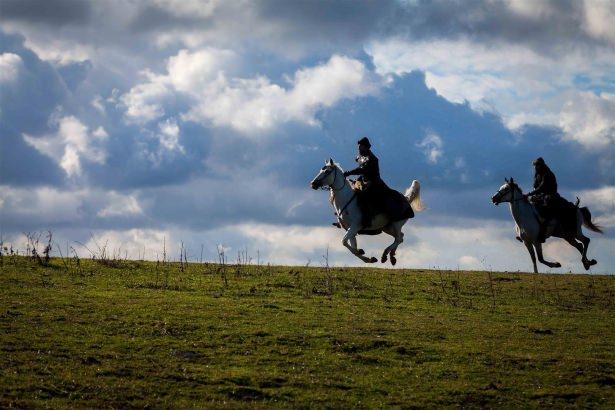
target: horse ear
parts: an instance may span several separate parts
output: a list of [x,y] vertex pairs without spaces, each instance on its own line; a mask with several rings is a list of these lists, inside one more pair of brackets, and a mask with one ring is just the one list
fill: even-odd
[[510,179],[510,183],[513,183],[514,181],[512,176]]
[[505,176],[505,182],[508,183],[509,183],[508,177],[507,179]]
[[332,158],[329,158],[329,165],[333,165],[333,161]]

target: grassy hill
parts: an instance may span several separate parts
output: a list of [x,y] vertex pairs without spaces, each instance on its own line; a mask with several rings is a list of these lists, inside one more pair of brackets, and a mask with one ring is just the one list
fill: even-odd
[[615,407],[615,276],[572,275],[340,268],[315,268],[52,259],[47,267],[24,257],[4,256],[0,268],[0,407],[186,407],[254,407],[497,406],[580,406]]

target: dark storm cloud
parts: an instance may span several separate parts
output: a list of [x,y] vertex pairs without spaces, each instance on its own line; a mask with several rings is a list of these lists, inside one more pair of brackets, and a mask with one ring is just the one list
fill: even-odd
[[32,52],[23,47],[23,38],[15,35],[6,35],[0,31],[0,54],[7,53],[16,54],[21,60],[15,81],[0,84],[0,145],[0,183],[16,185],[40,185],[47,184],[58,185],[62,183],[63,175],[57,164],[41,154],[23,140],[23,133],[35,135],[47,132],[49,117],[57,106],[65,100],[67,93],[66,87],[62,79],[48,63],[42,61]]
[[[185,28],[194,28],[204,23],[204,18],[197,16],[178,16],[170,12],[170,10],[159,7],[155,5],[146,3],[134,17],[129,24],[129,29],[135,32],[150,31],[155,31],[167,29],[171,29],[180,27]],[[209,16],[206,20],[212,20]]]
[[517,12],[505,1],[449,1],[435,0],[427,1],[410,2],[400,7],[394,18],[390,21],[389,34],[405,34],[414,38],[449,38],[463,35],[478,40],[491,41],[498,39],[513,43],[527,43],[542,48],[559,47],[564,43],[582,41],[595,41],[583,31],[584,15],[582,2],[565,0],[535,2],[532,6],[532,10],[526,14]]
[[25,22],[34,24],[53,25],[52,26],[73,24],[74,25],[82,25],[87,23],[91,15],[91,2],[79,0],[2,0],[0,3],[0,20]]
[[[101,46],[95,60],[56,67],[24,48],[21,36],[1,36],[0,51],[18,54],[25,63],[19,82],[2,90],[2,113],[0,163],[0,183],[14,187],[37,185],[70,186],[59,165],[24,142],[23,132],[38,137],[55,132],[48,118],[61,105],[61,115],[76,115],[91,131],[102,125],[109,135],[104,145],[107,156],[105,164],[83,161],[84,187],[95,192],[81,202],[78,218],[59,219],[44,213],[26,214],[4,210],[4,229],[18,231],[44,227],[84,229],[166,228],[204,229],[248,222],[321,226],[334,218],[325,193],[309,190],[308,183],[330,155],[348,169],[355,166],[356,139],[368,134],[381,161],[382,175],[391,187],[403,191],[413,179],[420,179],[429,209],[421,223],[433,226],[453,226],[462,218],[509,220],[509,214],[488,201],[505,177],[514,176],[527,191],[532,180],[531,160],[542,155],[556,172],[563,193],[571,200],[573,192],[615,184],[612,143],[600,151],[587,151],[574,142],[562,141],[560,129],[529,126],[513,134],[496,114],[475,112],[468,104],[451,103],[426,86],[422,72],[398,77],[377,96],[344,101],[316,113],[320,127],[290,122],[254,139],[227,129],[198,125],[181,120],[189,105],[178,94],[164,102],[165,118],[178,121],[180,152],[161,149],[158,120],[147,124],[127,123],[121,102],[110,94],[117,86],[120,95],[144,80],[134,73],[146,68],[164,74],[165,59],[183,47],[173,43],[162,51],[155,46],[156,35],[189,29],[209,35],[203,45],[235,45],[243,60],[245,78],[262,75],[281,85],[299,68],[288,53],[303,53],[300,67],[310,67],[334,53],[357,55],[370,67],[362,46],[367,42],[391,35],[414,39],[468,38],[487,43],[494,39],[556,52],[571,45],[603,44],[587,35],[582,26],[583,11],[579,2],[554,2],[545,16],[524,16],[511,10],[505,3],[489,1],[371,2],[298,2],[266,1],[245,3],[221,2],[211,15],[181,15],[149,3],[79,2],[80,12],[66,11],[66,16],[44,16],[41,9],[3,14],[3,19],[42,28],[43,38],[70,40],[78,44]],[[136,195],[144,214],[109,217],[99,217],[106,190]],[[432,132],[440,139],[440,155],[430,161],[421,142]],[[126,4],[133,6],[125,17],[106,24],[105,15],[122,16]],[[98,95],[105,112],[95,111],[90,102]],[[54,24],[73,27],[69,30],[57,30]],[[95,3],[95,14],[88,9]]]

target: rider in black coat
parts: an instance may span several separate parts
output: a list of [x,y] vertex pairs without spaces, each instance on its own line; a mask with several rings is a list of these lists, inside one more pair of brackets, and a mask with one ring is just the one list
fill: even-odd
[[358,141],[358,147],[359,155],[355,160],[360,164],[357,168],[344,172],[344,176],[359,175],[359,178],[363,185],[363,189],[358,198],[358,203],[361,209],[363,219],[362,223],[364,227],[370,226],[373,217],[379,212],[383,210],[385,197],[388,187],[380,177],[380,173],[378,159],[371,150],[371,144],[366,136]]
[[539,234],[539,240],[544,243],[545,237],[545,228],[553,217],[557,216],[560,197],[557,191],[557,181],[555,175],[546,164],[541,156],[532,162],[535,168],[535,170],[533,190],[527,194],[531,203],[535,205],[539,213],[546,220],[541,225],[541,230]]
[[534,183],[534,190],[526,195],[531,196],[540,195],[545,196],[551,196],[558,195],[557,190],[557,181],[554,174],[546,164],[543,159],[540,157],[532,162],[535,168]]

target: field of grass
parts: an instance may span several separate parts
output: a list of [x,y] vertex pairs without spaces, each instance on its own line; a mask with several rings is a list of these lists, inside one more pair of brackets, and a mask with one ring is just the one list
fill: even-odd
[[119,407],[379,407],[501,406],[505,407],[568,406],[615,407],[615,276],[572,275],[337,268],[282,267],[52,259],[48,267],[25,257],[4,256],[0,270],[0,407]]

